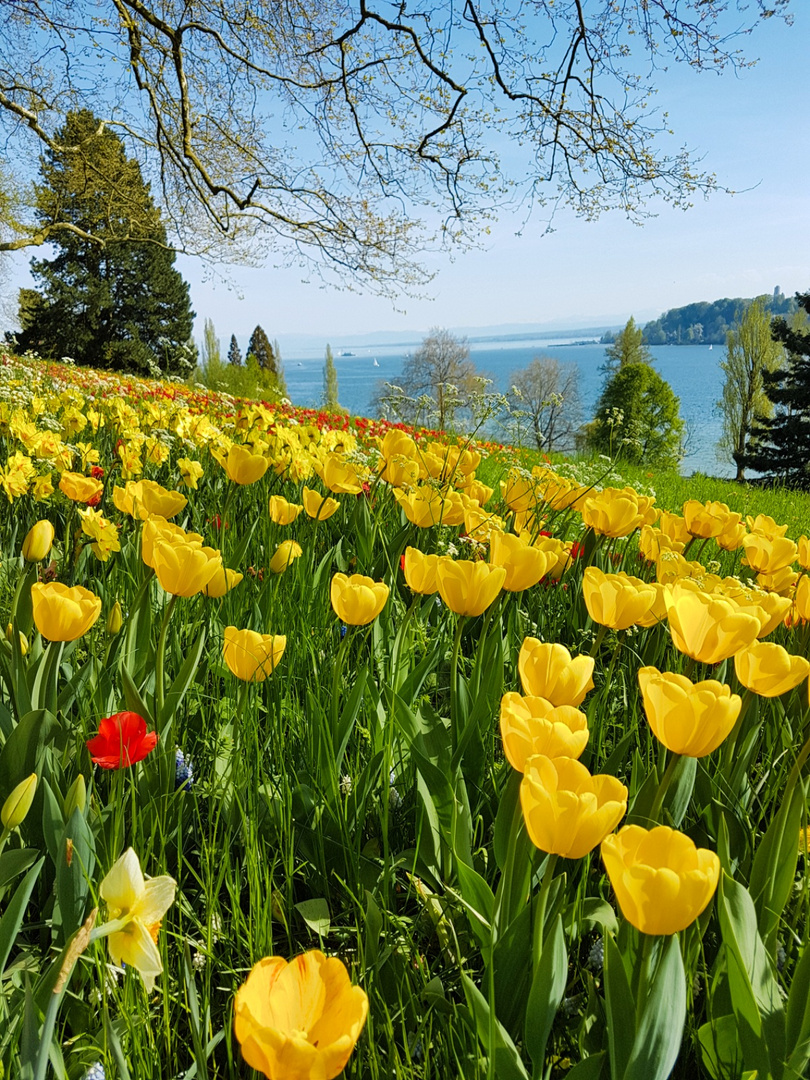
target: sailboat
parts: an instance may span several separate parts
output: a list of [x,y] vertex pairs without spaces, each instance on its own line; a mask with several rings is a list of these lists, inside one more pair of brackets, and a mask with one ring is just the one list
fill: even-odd
[[378,367],[380,366],[377,359],[375,357],[373,360],[373,366]]

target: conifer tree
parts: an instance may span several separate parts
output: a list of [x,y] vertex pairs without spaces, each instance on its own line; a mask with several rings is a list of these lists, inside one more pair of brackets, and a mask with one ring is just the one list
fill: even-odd
[[338,397],[338,378],[331,346],[327,343],[325,358],[323,381],[323,392],[322,403],[324,408],[329,411],[336,411],[340,409]]
[[252,334],[248,346],[248,354],[254,356],[261,370],[277,376],[277,366],[274,351],[267,334],[261,326],[257,325]]
[[[89,110],[69,113],[54,142],[60,149],[48,149],[41,160],[41,182],[36,189],[37,216],[44,228],[57,219],[68,219],[72,229],[52,232],[49,241],[57,250],[53,259],[32,260],[31,269],[39,288],[20,297],[25,309],[18,345],[51,357],[71,356],[80,364],[148,374],[187,375],[194,364],[186,346],[193,324],[188,285],[174,266],[175,254],[168,245],[166,230],[136,161],[128,157],[121,139],[102,125]],[[86,239],[87,235],[103,238],[101,243]]]
[[241,367],[243,363],[242,356],[236,337],[232,335],[229,346],[227,359],[229,364],[237,367]]

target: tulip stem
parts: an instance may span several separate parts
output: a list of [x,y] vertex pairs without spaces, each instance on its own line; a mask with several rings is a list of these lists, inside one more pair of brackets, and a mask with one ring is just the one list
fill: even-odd
[[172,595],[166,607],[161,625],[155,659],[155,712],[154,721],[157,728],[159,724],[164,705],[164,669],[166,638],[170,617],[177,599],[177,595]]
[[650,812],[650,821],[654,824],[658,822],[659,817],[665,797],[673,779],[678,765],[682,755],[672,752],[668,764],[658,788],[652,808]]
[[331,708],[331,736],[333,743],[333,750],[336,746],[336,740],[338,729],[340,696],[339,692],[342,672],[345,662],[345,658],[353,627],[348,626],[340,644],[333,668]]
[[558,859],[558,855],[551,853],[548,857],[538,898],[537,911],[534,927],[533,967],[536,972],[542,953],[544,937],[545,918],[548,898]]
[[454,642],[451,662],[450,685],[450,704],[452,739],[452,755],[455,756],[459,740],[458,691],[458,669],[460,654],[461,639],[466,617],[460,614],[457,623],[454,638]]
[[606,625],[600,624],[597,631],[596,637],[589,654],[590,657],[595,657],[598,652],[606,633],[607,629]]
[[729,777],[732,770],[733,758],[734,750],[748,710],[751,702],[754,696],[754,692],[749,689],[746,689],[742,699],[740,710],[736,721],[732,730],[727,738],[724,750],[724,771]]

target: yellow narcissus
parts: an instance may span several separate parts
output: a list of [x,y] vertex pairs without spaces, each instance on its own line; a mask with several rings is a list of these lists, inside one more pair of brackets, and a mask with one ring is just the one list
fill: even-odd
[[303,508],[302,504],[291,503],[281,496],[274,495],[269,498],[269,515],[271,520],[276,524],[282,526],[287,526],[294,522]]
[[579,758],[587,745],[589,733],[585,714],[572,706],[554,706],[545,699],[509,692],[502,696],[500,714],[500,728],[505,754],[510,764],[519,772],[523,772],[529,758],[539,754],[549,757],[563,757]]
[[26,562],[38,562],[45,558],[50,552],[55,533],[53,525],[48,520],[39,520],[27,533],[22,546],[22,555]]
[[239,584],[243,579],[243,574],[228,568],[221,567],[206,585],[203,590],[205,596],[209,598],[218,599],[224,596]]
[[737,653],[734,658],[735,671],[740,682],[748,689],[763,697],[775,697],[788,692],[798,686],[810,674],[810,662],[803,657],[789,654],[782,646],[775,643],[758,641]]
[[439,557],[435,554],[425,554],[412,547],[407,547],[404,556],[404,571],[406,582],[412,592],[424,595],[430,595],[436,592],[438,588],[436,572]]
[[287,570],[294,560],[300,557],[303,553],[301,546],[295,541],[291,540],[287,540],[280,543],[270,560],[269,567],[270,572],[274,574],[279,574]]
[[346,966],[337,958],[328,958],[317,949],[297,956],[290,962],[279,956],[266,957],[253,967],[246,981],[237,992],[234,1005],[234,1030],[246,1063],[271,1080],[332,1080],[343,1071],[360,1035],[368,1013],[368,1000],[364,991],[351,983]]
[[658,826],[650,830],[634,825],[628,825],[602,841],[601,854],[609,878],[623,915],[640,932],[651,935],[671,935],[691,925],[710,903],[719,882],[720,863],[717,855],[707,849],[700,849],[684,834],[665,826]]
[[719,663],[752,643],[760,633],[760,622],[755,616],[740,612],[731,601],[714,594],[708,594],[676,583],[667,596],[667,613],[672,640],[678,650],[695,660],[709,664]]
[[780,537],[770,538],[754,532],[744,538],[743,545],[745,552],[744,563],[759,573],[773,574],[791,565],[796,559],[798,550],[796,544],[787,537]]
[[309,517],[319,521],[328,520],[339,508],[340,502],[330,497],[322,495],[316,491],[304,486],[302,492],[302,499],[305,512]]
[[189,597],[203,591],[216,574],[222,571],[221,552],[208,547],[202,547],[198,544],[179,541],[157,540],[153,549],[153,562],[156,575],[161,586],[165,591],[176,596]]
[[654,667],[643,667],[637,672],[646,716],[657,739],[673,753],[698,758],[712,753],[732,731],[742,706],[739,695],[732,694],[729,687],[715,680],[693,683],[685,676],[670,672],[660,672]]
[[32,584],[31,593],[34,622],[41,635],[50,641],[65,642],[76,640],[91,628],[100,615],[102,603],[100,598],[81,586],[68,587],[58,582]]
[[657,514],[652,505],[652,499],[641,497],[631,488],[606,488],[602,491],[592,494],[582,502],[581,510],[583,522],[597,533],[611,537],[625,537],[641,526],[652,524]]
[[269,462],[264,455],[255,453],[249,446],[234,444],[229,448],[227,455],[221,462],[223,468],[231,481],[241,486],[248,486],[260,480],[265,474],[269,466]]
[[583,595],[588,612],[593,621],[616,630],[623,630],[637,623],[648,615],[659,596],[653,586],[625,573],[606,574],[594,566],[586,568],[583,578]]
[[276,668],[286,648],[286,636],[262,634],[248,629],[239,630],[234,626],[227,626],[224,632],[223,656],[230,671],[238,678],[244,681],[260,682],[265,680]]
[[382,582],[376,582],[371,578],[357,574],[348,577],[344,574],[338,573],[333,576],[330,589],[330,598],[333,609],[342,622],[348,625],[366,625],[371,622],[380,614],[389,596],[389,587]]
[[103,491],[103,485],[99,480],[76,473],[67,471],[62,473],[59,483],[59,489],[72,501],[80,503],[88,503],[100,496]]
[[450,610],[457,614],[467,616],[477,616],[482,614],[494,601],[500,592],[506,577],[506,570],[501,567],[491,567],[485,563],[465,560],[454,561],[443,555],[438,561],[436,574],[439,593],[443,601]]
[[703,504],[697,500],[688,500],[683,506],[683,515],[686,527],[690,535],[702,538],[716,537],[741,521],[741,515],[737,513],[732,513],[727,505],[718,501],[709,501]]
[[520,788],[520,800],[527,831],[534,845],[546,852],[568,858],[583,858],[614,829],[626,812],[628,789],[615,777],[608,775],[593,775],[578,761],[565,757],[550,758],[543,755],[537,755],[527,760]]
[[128,481],[123,489],[117,486],[113,490],[113,503],[119,511],[140,519],[145,519],[155,514],[169,521],[188,505],[186,497],[177,491],[169,491],[153,481],[141,480],[139,481]]
[[544,643],[533,637],[526,637],[522,644],[518,660],[518,670],[524,693],[531,696],[545,698],[555,706],[564,705],[579,706],[594,685],[593,679],[594,661],[592,657],[581,655],[573,658],[566,647],[557,643]]
[[535,585],[545,576],[556,562],[556,557],[551,552],[530,545],[525,539],[507,533],[493,532],[490,538],[490,566],[503,566],[506,572],[503,588],[508,591],[522,591]]
[[110,921],[107,925],[108,946],[113,963],[119,966],[123,963],[139,971],[148,993],[152,991],[156,977],[162,972],[162,962],[156,943],[157,934],[163,917],[174,900],[176,882],[166,875],[145,880],[137,855],[130,847],[116,862],[101,883],[98,894],[106,903]]
[[202,547],[202,537],[198,534],[189,532],[159,516],[154,516],[147,519],[144,523],[141,536],[141,550],[143,562],[154,570],[154,547],[156,542],[160,541],[188,543]]
[[177,460],[178,468],[180,472],[181,482],[186,486],[194,490],[197,490],[198,482],[203,474],[203,467],[198,461],[192,460],[187,457],[183,457]]

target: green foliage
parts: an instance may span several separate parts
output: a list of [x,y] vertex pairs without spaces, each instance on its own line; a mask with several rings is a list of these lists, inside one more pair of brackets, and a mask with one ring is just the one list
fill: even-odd
[[[669,310],[658,319],[647,323],[644,328],[645,341],[651,345],[676,344],[725,344],[727,335],[740,320],[746,308],[753,300],[740,298],[730,299],[726,298],[710,302],[700,302]],[[796,302],[776,289],[773,295],[762,298],[770,315],[789,315],[796,310]]]
[[238,366],[229,362],[223,363],[218,356],[203,363],[196,368],[191,381],[201,384],[214,391],[227,393],[235,397],[250,399],[260,399],[275,402],[281,399],[277,377],[261,368],[253,354],[249,354],[245,363]]
[[32,260],[32,274],[39,284],[37,299],[27,291],[21,297],[19,346],[55,359],[67,354],[80,364],[151,375],[187,375],[194,361],[185,351],[193,321],[188,286],[174,266],[175,254],[168,245],[166,232],[136,160],[127,157],[122,141],[87,110],[69,113],[55,140],[62,148],[46,150],[41,163],[42,182],[36,188],[37,213],[43,226],[66,218],[70,226],[52,234],[49,241],[57,248],[55,258]]
[[753,421],[756,416],[771,416],[773,408],[764,391],[764,374],[774,370],[784,358],[784,349],[772,338],[770,321],[765,306],[767,297],[759,297],[747,306],[740,319],[728,333],[726,358],[719,364],[725,375],[722,398],[718,403],[722,416],[722,432],[718,446],[727,459],[737,463],[737,480],[744,479],[744,462]]
[[634,318],[631,316],[623,329],[605,351],[607,358],[604,367],[606,371],[611,372],[617,368],[628,364],[647,363],[652,363],[652,356],[645,342],[644,331],[636,325]]
[[229,346],[227,359],[229,364],[236,366],[242,366],[243,361],[240,349],[235,335],[232,335]]
[[620,367],[610,376],[598,402],[594,420],[587,426],[586,439],[589,450],[632,463],[644,462],[661,467],[673,467],[680,458],[684,426],[679,414],[679,402],[670,385],[646,362],[632,362]]
[[338,377],[331,346],[327,344],[325,356],[323,380],[322,406],[328,411],[341,411],[338,395]]

